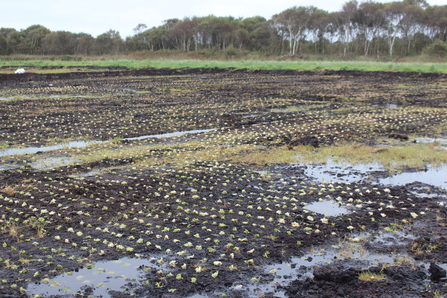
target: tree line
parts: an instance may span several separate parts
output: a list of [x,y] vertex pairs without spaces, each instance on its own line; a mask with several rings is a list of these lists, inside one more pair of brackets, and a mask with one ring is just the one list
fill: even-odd
[[118,32],[112,29],[94,38],[90,34],[61,31],[52,31],[41,25],[33,25],[21,31],[10,28],[0,28],[0,55],[21,54],[56,55],[93,55],[116,54],[125,52],[170,50],[189,51],[224,51],[231,55],[239,50],[259,52],[265,54],[290,55],[314,54],[339,55],[345,57],[361,55],[366,56],[400,56],[417,55],[428,49],[441,56],[447,55],[447,5],[439,6],[429,6],[425,0],[407,0],[384,3],[371,1],[361,2],[352,0],[343,4],[342,9],[331,13],[313,6],[295,6],[274,15],[269,20],[259,16],[243,18],[207,16],[165,20],[160,26],[149,28],[144,24],[138,24],[134,29],[134,34],[123,39]]

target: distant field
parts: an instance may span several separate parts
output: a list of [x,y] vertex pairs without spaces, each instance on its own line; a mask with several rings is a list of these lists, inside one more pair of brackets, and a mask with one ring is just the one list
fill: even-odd
[[[428,72],[447,73],[447,62],[386,62],[364,61],[325,61],[295,60],[291,59],[285,60],[226,60],[224,59],[218,60],[189,59],[182,56],[177,57],[173,56],[165,57],[151,57],[147,59],[135,57],[78,57],[72,56],[50,57],[43,57],[38,56],[32,57],[16,57],[4,56],[0,58],[0,73],[12,73],[17,68],[24,68],[29,71],[36,72],[54,72],[83,71],[82,66],[125,67],[134,69],[151,67],[158,68],[210,68],[214,67],[227,68],[268,69],[323,70],[349,70],[372,71],[419,72]],[[47,69],[52,67],[63,67],[58,69]],[[67,67],[76,67],[80,67],[67,69]]]

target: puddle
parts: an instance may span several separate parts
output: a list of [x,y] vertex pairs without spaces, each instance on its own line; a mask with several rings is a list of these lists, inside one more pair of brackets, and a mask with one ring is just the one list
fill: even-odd
[[305,206],[304,209],[329,216],[336,216],[348,213],[350,213],[350,212],[347,208],[340,206],[337,202],[328,200],[323,200],[325,201],[319,201],[311,203]]
[[[260,276],[252,278],[254,279],[249,282],[243,281],[234,282],[231,286],[230,289],[235,292],[238,293],[237,296],[229,295],[229,296],[224,293],[213,292],[210,297],[210,293],[196,293],[190,296],[185,297],[187,298],[198,298],[221,297],[240,297],[253,298],[266,297],[285,298],[290,297],[286,295],[284,290],[277,289],[278,284],[273,281],[269,283],[267,283],[260,278],[259,283],[257,280]],[[271,293],[274,292],[273,296],[266,296],[266,293]]]
[[399,104],[394,103],[390,103],[386,105],[386,108],[395,109],[399,107]]
[[[379,266],[382,264],[411,264],[415,266],[423,265],[428,269],[429,264],[417,261],[408,254],[390,253],[391,254],[373,252],[364,248],[364,244],[367,242],[376,246],[395,246],[417,237],[406,231],[391,232],[383,231],[377,234],[364,233],[360,234],[352,234],[352,238],[347,238],[341,242],[314,248],[313,248],[306,254],[300,257],[292,257],[286,262],[265,265],[260,268],[261,272],[258,273],[247,282],[235,282],[230,289],[240,291],[242,297],[257,298],[266,293],[273,293],[273,297],[283,298],[288,297],[281,287],[287,287],[292,281],[310,279],[314,277],[313,273],[315,267],[330,265],[336,265],[337,270],[346,270],[352,267],[361,270],[365,270],[373,266]],[[187,298],[203,298],[208,296],[201,294],[195,294]],[[439,264],[442,268],[447,268],[447,264]]]
[[[134,88],[123,87],[111,86],[92,86],[92,88],[103,89],[117,90],[128,91],[137,92],[138,90]],[[40,86],[45,87],[72,87],[72,85],[64,84],[43,84]]]
[[[60,149],[67,147],[85,147],[92,144],[105,143],[101,141],[70,141],[72,142],[62,143],[57,145],[44,147],[38,147],[16,148],[12,148],[0,149],[0,157],[5,156],[12,155],[33,154],[38,152],[42,152]],[[125,138],[122,140],[139,140],[149,138],[166,138],[184,135],[187,134],[192,134],[213,131],[218,129],[206,129],[202,130],[196,130],[176,132],[156,135],[151,135],[129,138]]]
[[429,198],[438,198],[436,197],[444,198],[444,200],[447,200],[447,194],[439,193],[441,192],[437,191],[433,192],[430,186],[431,185],[423,185],[425,186],[413,187],[409,192],[411,193],[418,197]]
[[123,286],[129,282],[139,282],[140,275],[144,273],[143,267],[148,267],[162,270],[162,266],[153,261],[142,259],[123,258],[119,260],[98,262],[90,269],[86,268],[81,269],[76,272],[66,273],[50,280],[42,281],[38,284],[29,284],[27,290],[27,294],[31,296],[40,295],[47,297],[53,295],[71,295],[81,290],[82,286],[91,286],[93,289],[91,294],[97,297],[104,297],[102,298],[113,297],[107,292],[110,290],[121,291]]
[[260,114],[255,114],[243,115],[242,118],[255,118],[265,116],[269,114],[266,113],[258,113]]
[[102,170],[91,170],[91,171],[83,173],[76,174],[72,175],[70,175],[70,177],[79,178],[87,177],[92,176],[96,176],[97,174],[101,174],[105,172]]
[[410,231],[405,230],[395,232],[381,231],[378,233],[370,233],[352,234],[352,237],[335,244],[314,248],[308,253],[300,257],[293,257],[287,262],[273,264],[264,266],[263,270],[265,274],[274,274],[274,280],[270,283],[271,287],[270,291],[276,287],[287,286],[292,280],[304,280],[308,278],[314,278],[313,273],[314,267],[335,264],[338,270],[345,270],[351,267],[354,267],[360,270],[364,270],[374,266],[380,266],[380,264],[401,264],[408,263],[415,266],[420,265],[428,265],[423,262],[416,261],[414,258],[407,254],[391,253],[378,253],[370,251],[365,248],[365,244],[368,243],[373,247],[379,247],[388,246],[395,247],[416,238]]
[[447,139],[441,138],[416,138],[415,141],[417,143],[432,143],[436,142],[440,143],[440,147],[437,147],[437,149],[440,149],[447,150]]
[[18,148],[14,148],[0,149],[0,157],[3,156],[14,155],[29,154],[33,154],[38,152],[42,152],[60,149],[67,147],[84,147],[89,145],[99,143],[96,141],[70,141],[72,142],[62,143],[57,145],[44,147],[36,147]]
[[213,131],[218,129],[205,129],[203,130],[197,130],[185,131],[169,133],[162,134],[156,135],[150,135],[137,137],[129,138],[125,138],[122,140],[139,140],[149,138],[167,138],[185,135],[186,134],[194,134],[199,133]]
[[304,174],[307,176],[312,177],[316,180],[320,182],[330,182],[353,183],[369,177],[369,172],[374,171],[382,171],[386,169],[379,163],[357,164],[358,165],[337,163],[329,160],[324,164],[309,166],[306,167]]
[[30,163],[30,164],[34,169],[41,170],[52,169],[72,164],[76,162],[82,162],[82,160],[75,159],[70,157],[49,157],[51,158],[46,158],[41,160]]
[[4,165],[0,165],[0,171],[4,171],[9,170],[16,169],[18,166],[17,167]]
[[[386,263],[393,264],[404,258],[410,260],[414,260],[407,255],[402,255],[396,254],[391,256],[386,254],[372,253],[362,248],[360,244],[351,243],[343,247],[335,245],[328,249],[323,249],[317,250],[313,253],[309,253],[301,257],[292,257],[291,261],[264,266],[264,274],[274,274],[274,280],[268,286],[270,292],[276,288],[289,285],[290,282],[297,279],[302,280],[309,278],[313,278],[313,271],[314,267],[327,265],[335,263],[340,263],[339,269],[343,267],[344,270],[354,266],[358,269],[363,270],[372,266],[376,266],[382,263]],[[287,296],[278,296],[282,298]]]
[[[307,166],[304,173],[307,176],[311,177],[320,182],[331,182],[352,183],[369,178],[369,172],[374,171],[385,171],[384,167],[378,163],[362,164],[354,165],[350,164],[344,165],[328,160],[326,164],[321,165]],[[385,185],[403,185],[415,182],[420,182],[438,187],[447,190],[447,166],[443,166],[441,167],[427,168],[427,170],[415,172],[397,174],[391,177],[378,179],[378,183]]]
[[428,143],[439,142],[443,145],[447,145],[447,139],[443,138],[431,138],[425,137],[423,138],[415,138],[415,141],[418,143]]
[[129,91],[136,92],[139,90],[132,88],[123,87],[107,86],[94,86],[94,88],[103,89],[112,89],[116,90]]
[[[273,288],[274,289],[277,287],[270,284],[260,283],[257,282],[253,284],[246,284],[242,285],[241,283],[235,283],[232,288],[236,290],[244,291],[243,294],[239,297],[247,297],[251,298],[268,297],[264,295],[266,294],[264,293],[271,293]],[[285,291],[280,290],[276,290],[272,292],[274,292],[274,296],[272,297],[279,298],[283,298],[290,297],[286,295]]]
[[391,177],[379,179],[379,184],[390,185],[404,185],[415,182],[420,182],[438,187],[447,190],[447,166],[442,166],[444,167],[429,168],[425,171],[414,172],[410,173],[405,173],[397,174]]
[[[369,237],[369,243],[374,247],[389,247],[396,248],[399,246],[409,242],[417,238],[414,234],[407,230],[402,231],[398,230],[393,231],[387,228],[387,230],[381,230],[379,231],[371,237]],[[356,238],[363,239],[368,239],[368,237],[364,234],[355,235]]]

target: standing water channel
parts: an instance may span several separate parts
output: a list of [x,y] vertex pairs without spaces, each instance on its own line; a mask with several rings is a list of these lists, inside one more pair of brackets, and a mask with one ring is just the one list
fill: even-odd
[[43,152],[73,147],[85,147],[93,144],[100,143],[99,141],[70,141],[72,142],[63,143],[51,146],[39,147],[14,148],[12,148],[0,149],[0,157],[5,156],[14,155],[33,154],[39,152]]
[[[72,141],[51,146],[39,147],[13,148],[0,149],[0,157],[5,156],[13,155],[32,154],[39,152],[44,152],[66,148],[75,147],[84,147],[95,144],[106,143],[101,141]],[[139,137],[125,138],[122,140],[140,140],[150,138],[168,138],[180,136],[188,134],[195,134],[213,131],[217,129],[205,129],[201,130],[196,130],[176,132],[163,134],[142,136]]]

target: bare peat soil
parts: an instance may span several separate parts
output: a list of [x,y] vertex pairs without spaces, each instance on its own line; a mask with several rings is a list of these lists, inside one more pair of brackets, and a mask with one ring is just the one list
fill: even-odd
[[[288,71],[252,71],[228,69],[119,70],[90,73],[0,75],[0,297],[179,297],[443,297],[447,290],[444,266],[447,262],[445,189],[421,182],[413,182],[403,185],[381,185],[378,180],[391,174],[387,170],[371,171],[356,181],[339,181],[341,174],[333,169],[334,181],[321,181],[306,173],[311,164],[268,162],[268,154],[279,147],[291,153],[301,146],[321,147],[349,142],[374,146],[413,144],[416,136],[443,138],[447,137],[447,76],[442,74],[333,71],[310,72]],[[51,279],[62,274],[69,276],[100,261],[121,259],[125,257],[141,259],[140,278],[130,279],[119,289],[104,290],[107,285],[85,282],[83,288],[43,293],[34,291],[39,285],[60,286]],[[309,208],[315,202],[328,202],[342,209],[341,213],[331,214]],[[77,143],[50,149],[52,145],[73,141]],[[20,156],[9,150],[30,149]],[[358,278],[368,273],[372,278]]]

